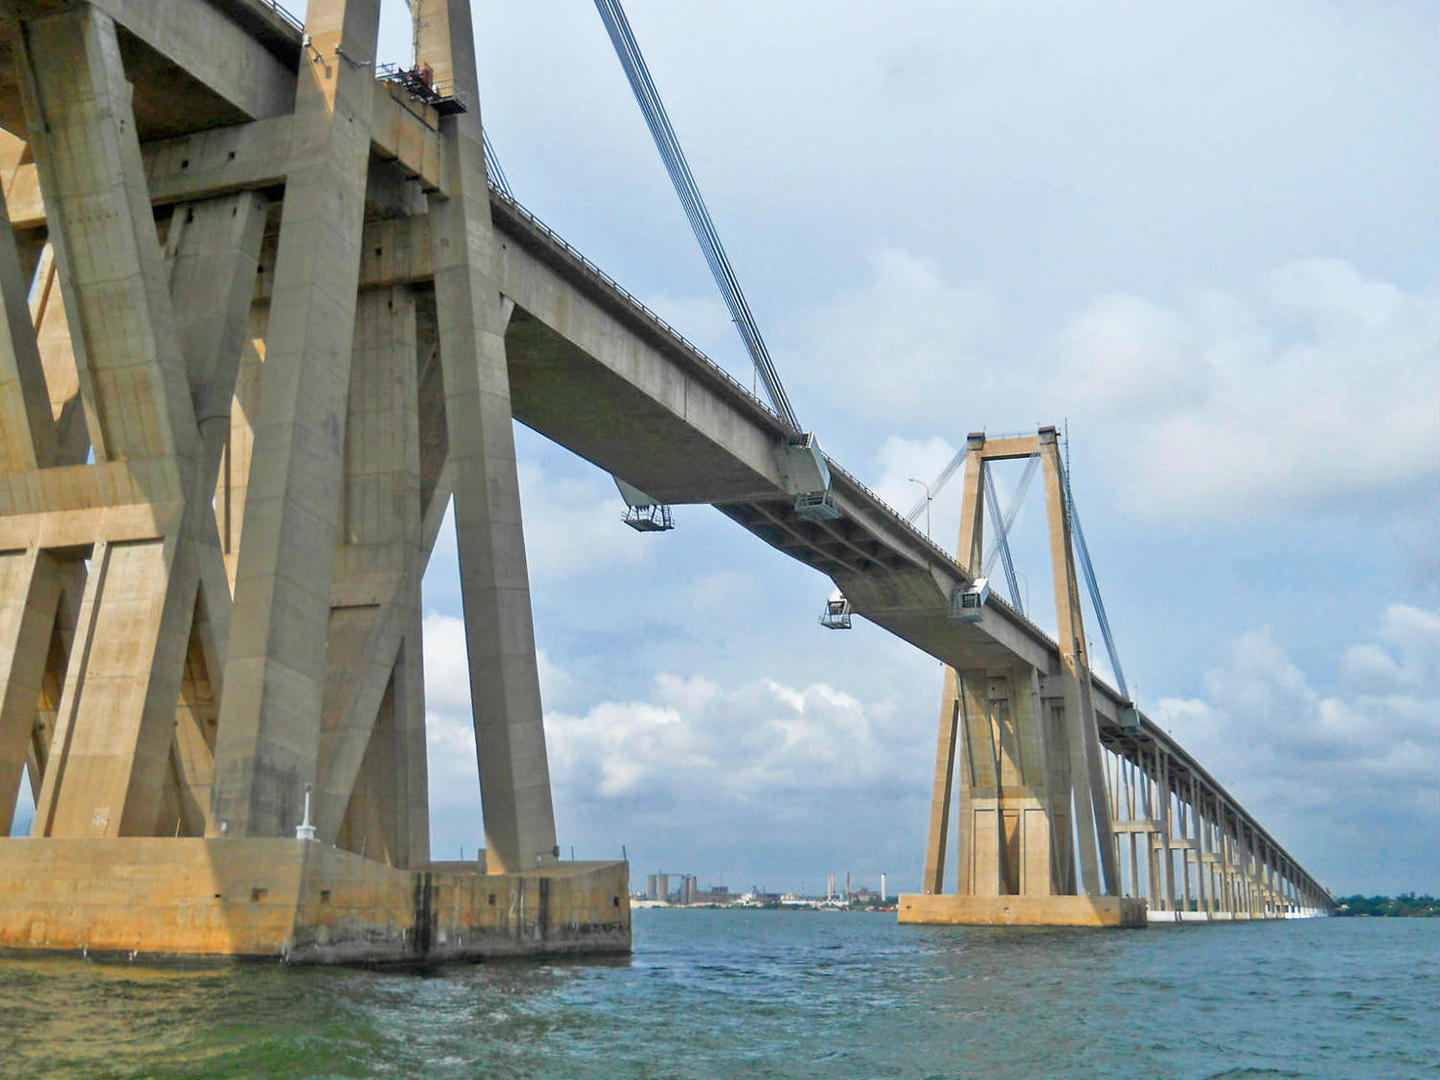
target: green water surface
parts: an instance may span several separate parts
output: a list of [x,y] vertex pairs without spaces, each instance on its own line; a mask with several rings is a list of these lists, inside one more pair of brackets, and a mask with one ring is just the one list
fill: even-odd
[[635,953],[629,960],[491,963],[408,973],[230,964],[196,968],[163,968],[57,959],[0,961],[0,1077],[657,1077],[661,1076],[1232,1077],[1435,1077],[1440,1074],[1440,920],[1344,919],[1099,931],[900,927],[886,914],[648,910],[635,912]]

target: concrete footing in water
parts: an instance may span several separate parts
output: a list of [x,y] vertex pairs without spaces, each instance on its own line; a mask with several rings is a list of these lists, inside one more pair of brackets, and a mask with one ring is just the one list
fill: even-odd
[[1015,926],[1058,926],[1140,928],[1147,925],[1145,900],[1122,897],[1048,896],[1003,895],[986,897],[955,894],[901,894],[897,910],[898,921],[904,924]]
[[252,958],[316,964],[437,962],[534,955],[628,953],[632,945],[627,862],[559,862],[519,874],[488,874],[480,864],[441,863],[403,870],[317,841],[281,839],[111,838],[97,839],[0,839],[0,949],[162,958]]

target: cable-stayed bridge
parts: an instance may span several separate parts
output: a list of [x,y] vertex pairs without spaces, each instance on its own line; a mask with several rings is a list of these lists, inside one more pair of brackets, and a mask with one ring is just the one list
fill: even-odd
[[[23,774],[37,802],[32,838],[0,840],[0,947],[301,958],[395,960],[629,948],[626,864],[560,861],[556,847],[511,426],[516,418],[615,475],[638,528],[664,528],[669,504],[711,503],[763,540],[831,578],[845,605],[948,665],[933,784],[935,796],[923,891],[902,902],[903,921],[1131,924],[1149,918],[1259,918],[1327,912],[1329,896],[1205,769],[1088,667],[1065,479],[1053,428],[1018,439],[970,438],[965,459],[967,524],[959,557],[938,547],[820,450],[787,407],[765,405],[522,208],[488,168],[467,0],[415,0],[415,66],[376,72],[378,0],[311,0],[303,25],[266,0],[189,0],[161,9],[140,0],[6,0],[0,7],[0,177],[11,228],[0,240],[0,823],[8,828]],[[481,862],[430,859],[419,588],[443,516],[454,505],[486,840]],[[1008,456],[1042,461],[1056,583],[1058,642],[977,581],[986,462]]]

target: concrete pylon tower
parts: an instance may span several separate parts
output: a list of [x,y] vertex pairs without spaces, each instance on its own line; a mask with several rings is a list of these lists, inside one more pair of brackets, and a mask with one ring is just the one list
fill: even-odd
[[413,0],[416,65],[433,71],[436,84],[451,83],[451,92],[467,109],[441,118],[449,194],[427,197],[435,262],[434,295],[452,475],[471,690],[488,851],[497,866],[516,871],[558,859],[545,741],[514,446],[511,402],[504,335],[513,305],[503,303],[493,269],[499,251],[491,223],[472,24],[469,0]]
[[[985,470],[992,461],[1038,457],[1044,479],[1060,646],[1060,667],[1044,672],[1013,658],[999,665],[987,650],[977,650],[974,666],[947,667],[942,698],[931,818],[921,896],[914,897],[905,921],[1038,924],[1133,925],[1144,922],[1144,906],[1121,897],[1081,613],[1057,433],[1052,426],[1031,437],[988,439],[982,434],[969,435],[958,551],[973,581],[982,575]],[[957,819],[954,892],[944,892],[948,842],[952,819]]]
[[[16,66],[0,73],[0,210],[26,224],[0,230],[0,829],[7,836],[23,774],[37,797],[32,841],[0,840],[0,946],[362,959],[573,949],[578,926],[597,949],[629,948],[625,864],[558,863],[517,480],[505,338],[513,303],[500,295],[468,0],[414,0],[417,71],[379,80],[374,68],[380,0],[310,0],[303,32],[265,4],[177,0],[161,21],[145,6],[80,3],[0,5],[0,49]],[[419,583],[453,496],[487,853],[479,865],[431,861]],[[59,909],[55,896],[95,895],[96,905]],[[314,833],[296,834],[310,793]]]

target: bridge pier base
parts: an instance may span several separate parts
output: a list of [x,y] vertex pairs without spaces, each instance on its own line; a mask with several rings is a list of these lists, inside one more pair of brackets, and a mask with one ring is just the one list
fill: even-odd
[[1025,896],[1021,895],[979,896],[956,894],[901,894],[896,915],[901,924],[1001,926],[1060,926],[1126,928],[1142,928],[1147,925],[1146,904],[1142,899],[1108,896]]
[[558,862],[521,873],[487,873],[483,863],[431,863],[405,870],[317,841],[277,838],[192,838],[124,837],[99,839],[0,839],[0,949],[151,958],[243,958],[311,964],[414,964],[532,955],[629,953],[631,932],[626,862]]

